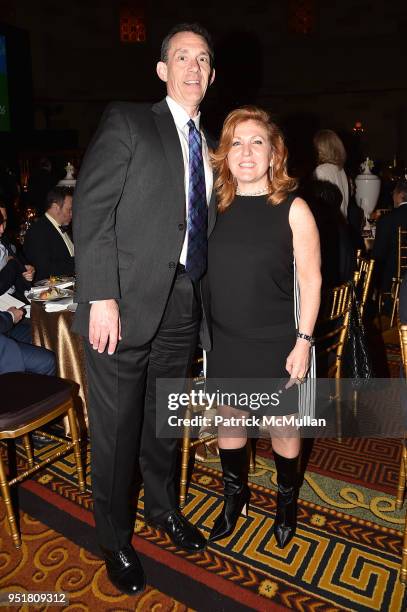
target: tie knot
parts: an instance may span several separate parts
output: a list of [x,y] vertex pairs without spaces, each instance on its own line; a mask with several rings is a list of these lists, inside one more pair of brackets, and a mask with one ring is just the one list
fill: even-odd
[[62,225],[58,227],[62,233],[64,233],[68,231],[68,225]]
[[190,119],[187,124],[190,130],[197,130],[195,123],[193,120],[194,119]]

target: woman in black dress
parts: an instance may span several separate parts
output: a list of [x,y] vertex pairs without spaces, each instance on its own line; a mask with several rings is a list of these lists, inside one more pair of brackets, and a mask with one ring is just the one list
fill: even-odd
[[[211,307],[212,350],[208,354],[208,381],[215,379],[286,379],[288,386],[303,381],[309,370],[313,331],[319,307],[321,283],[319,237],[314,219],[306,203],[295,195],[296,181],[288,176],[286,168],[287,154],[282,135],[267,113],[256,107],[245,107],[231,112],[225,120],[218,149],[213,155],[218,201],[218,219],[209,241],[207,281]],[[238,424],[232,430],[225,425],[218,426],[218,439],[224,482],[224,504],[211,532],[210,541],[218,540],[231,534],[241,512],[245,510],[250,496],[245,477],[247,473],[246,426]],[[300,441],[297,432],[275,429],[270,431],[277,472],[278,494],[274,532],[279,546],[284,547],[293,538],[296,522],[296,504],[298,493],[296,478]],[[226,418],[234,416],[241,420],[243,411],[233,406],[218,406],[218,413]],[[296,321],[295,276],[298,280],[300,315]],[[294,405],[285,414],[298,413],[298,405]]]

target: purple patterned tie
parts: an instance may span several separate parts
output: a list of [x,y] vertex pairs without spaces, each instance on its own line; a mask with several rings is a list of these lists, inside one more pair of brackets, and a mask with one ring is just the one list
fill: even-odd
[[207,221],[208,217],[206,195],[204,167],[202,155],[202,146],[200,133],[196,128],[194,121],[192,119],[188,122],[189,132],[189,195],[187,228],[188,234],[188,244],[186,262],[186,271],[191,279],[195,281],[199,280],[206,270],[207,264]]

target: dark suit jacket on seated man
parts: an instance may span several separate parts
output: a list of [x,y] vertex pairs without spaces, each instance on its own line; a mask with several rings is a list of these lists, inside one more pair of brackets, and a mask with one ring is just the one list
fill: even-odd
[[387,292],[391,290],[393,277],[397,275],[397,230],[400,225],[403,229],[407,229],[407,181],[399,181],[394,188],[393,194],[394,210],[380,218],[377,224],[376,233],[372,255],[376,262],[376,272],[378,280],[378,284],[381,290]]
[[56,187],[47,196],[47,212],[35,222],[27,232],[24,243],[24,253],[26,257],[36,268],[36,280],[40,280],[57,275],[74,276],[74,246],[67,230],[72,218],[72,190],[62,187]]
[[19,324],[23,316],[23,310],[12,307],[7,311],[0,311],[0,374],[11,372],[28,372],[40,374],[55,375],[55,358],[53,353],[45,348],[34,346],[28,343],[16,341],[8,335],[12,330],[14,325]]
[[107,108],[83,162],[75,192],[73,229],[76,249],[77,295],[78,306],[74,329],[90,339],[85,345],[90,396],[89,409],[92,456],[92,483],[97,534],[105,559],[110,580],[123,592],[136,593],[144,588],[144,575],[131,544],[135,516],[130,507],[134,470],[139,459],[144,485],[144,504],[146,520],[166,531],[176,545],[192,550],[200,550],[206,545],[203,536],[177,509],[176,482],[177,440],[156,437],[156,378],[186,378],[195,351],[201,316],[198,281],[206,269],[207,232],[212,228],[215,214],[207,141],[200,127],[199,105],[214,77],[212,48],[208,33],[197,25],[181,24],[164,39],[156,73],[167,86],[167,98],[152,106],[116,102]]

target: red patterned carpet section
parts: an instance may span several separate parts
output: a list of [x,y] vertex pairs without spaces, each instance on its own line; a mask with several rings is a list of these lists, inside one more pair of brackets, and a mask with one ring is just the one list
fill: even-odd
[[4,504],[0,504],[0,592],[10,591],[19,593],[58,592],[65,593],[69,601],[66,606],[60,607],[38,605],[7,607],[1,609],[24,610],[65,610],[112,612],[139,611],[192,612],[192,609],[149,586],[144,593],[137,597],[131,597],[118,593],[108,580],[101,560],[25,513],[21,514],[21,524],[23,535],[22,548],[18,551],[13,547],[5,515]]

